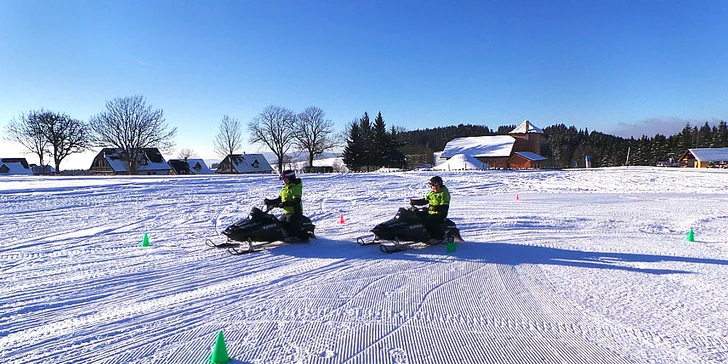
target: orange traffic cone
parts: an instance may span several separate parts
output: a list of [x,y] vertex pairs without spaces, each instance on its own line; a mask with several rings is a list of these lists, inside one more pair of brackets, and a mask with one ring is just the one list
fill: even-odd
[[517,201],[520,200],[519,197],[518,192],[515,197],[516,202]]
[[345,224],[345,222],[344,218],[343,213],[340,213],[339,220],[339,224]]

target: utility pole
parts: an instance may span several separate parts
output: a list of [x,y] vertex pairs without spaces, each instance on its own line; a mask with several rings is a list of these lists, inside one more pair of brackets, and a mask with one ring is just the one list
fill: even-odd
[[629,158],[631,147],[632,146],[628,147],[627,157],[626,160],[625,165],[628,166],[629,166]]

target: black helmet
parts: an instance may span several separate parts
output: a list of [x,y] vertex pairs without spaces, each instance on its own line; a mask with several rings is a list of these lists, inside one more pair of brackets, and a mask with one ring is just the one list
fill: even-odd
[[443,185],[443,181],[441,177],[437,176],[435,176],[431,178],[429,182],[430,185],[438,185],[442,186]]
[[281,179],[287,178],[290,180],[292,180],[296,178],[295,171],[291,170],[284,170],[281,175],[280,174]]

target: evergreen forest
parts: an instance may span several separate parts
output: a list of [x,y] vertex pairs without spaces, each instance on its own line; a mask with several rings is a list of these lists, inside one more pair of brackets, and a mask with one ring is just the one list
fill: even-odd
[[[585,157],[589,156],[592,167],[628,166],[654,166],[661,162],[667,165],[674,163],[690,148],[719,148],[728,147],[728,127],[725,121],[721,121],[716,125],[711,126],[708,122],[699,127],[687,123],[680,133],[669,136],[659,134],[649,137],[644,135],[638,139],[618,137],[593,130],[580,129],[562,124],[553,125],[543,128],[540,154],[548,159],[547,168],[585,167]],[[380,112],[371,123],[366,112],[363,117],[350,122],[345,132],[346,141],[343,156],[344,162],[350,170],[357,172],[374,170],[381,167],[402,168],[412,168],[434,164],[434,152],[442,151],[447,143],[454,138],[463,137],[495,135],[507,135],[517,125],[503,125],[494,130],[486,126],[465,124],[428,129],[405,131],[393,127],[388,130]]]

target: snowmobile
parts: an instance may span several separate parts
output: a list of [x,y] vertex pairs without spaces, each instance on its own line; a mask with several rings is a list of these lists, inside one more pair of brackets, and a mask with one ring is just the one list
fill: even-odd
[[237,255],[244,254],[260,250],[261,246],[280,241],[288,243],[305,243],[311,238],[316,238],[314,232],[315,226],[308,217],[302,215],[301,222],[301,228],[306,237],[302,238],[294,237],[284,238],[282,229],[283,223],[274,215],[269,213],[270,208],[265,211],[253,206],[248,216],[236,222],[229,226],[221,233],[227,237],[227,242],[217,244],[208,238],[205,242],[208,246],[220,248],[226,248],[230,254]]
[[449,219],[445,219],[442,226],[441,226],[445,233],[443,239],[431,239],[430,233],[426,229],[417,212],[425,211],[427,210],[412,206],[408,208],[399,208],[394,218],[390,219],[375,226],[371,231],[375,237],[367,236],[358,237],[357,242],[362,245],[380,244],[380,250],[386,253],[390,253],[407,249],[411,245],[419,243],[424,243],[430,245],[435,245],[443,243],[461,242],[463,241],[456,224]]

